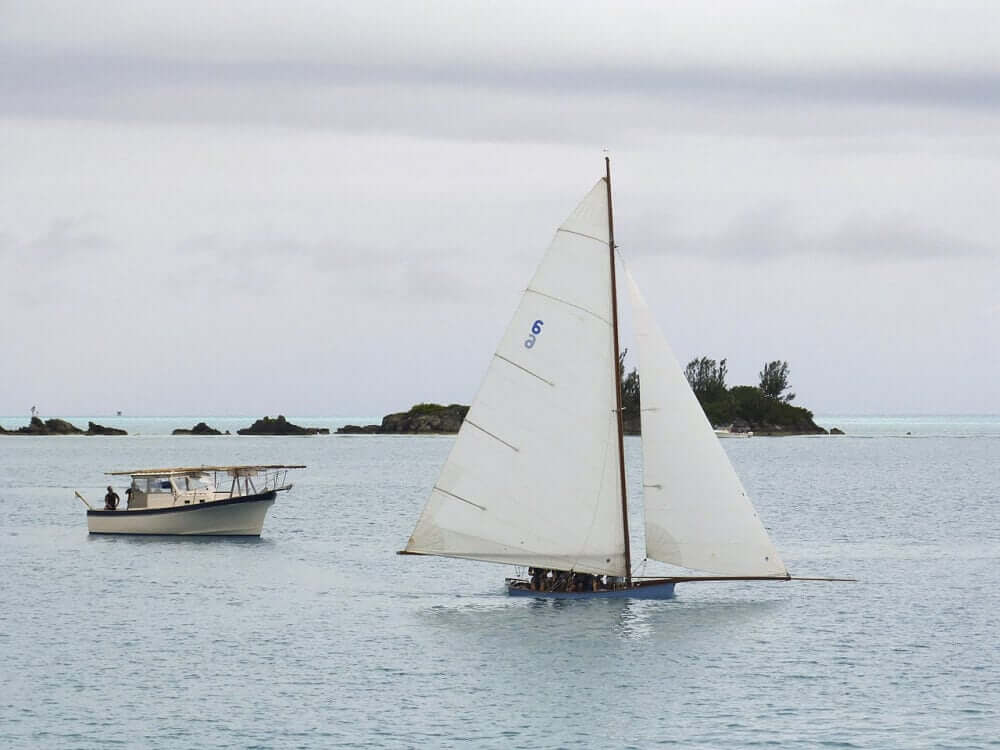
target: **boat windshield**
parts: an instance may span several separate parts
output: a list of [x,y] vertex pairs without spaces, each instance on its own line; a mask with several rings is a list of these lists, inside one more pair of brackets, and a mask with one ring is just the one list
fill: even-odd
[[169,493],[173,492],[169,477],[142,477],[135,480],[137,486],[148,494]]
[[208,490],[214,490],[215,484],[211,475],[206,473],[196,474],[181,477],[174,477],[174,480],[179,490],[185,491]]
[[159,476],[134,477],[134,484],[136,488],[149,494],[156,494],[171,493],[175,491],[182,492],[187,492],[203,490],[208,491],[214,491],[215,483],[210,473],[198,473],[189,475]]

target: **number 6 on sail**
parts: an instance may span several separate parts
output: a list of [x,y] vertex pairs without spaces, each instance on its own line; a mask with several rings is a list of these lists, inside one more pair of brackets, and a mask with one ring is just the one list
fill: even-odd
[[531,333],[528,338],[524,343],[525,348],[531,349],[535,344],[537,335],[541,333],[541,328],[543,324],[543,320],[536,320],[532,326]]

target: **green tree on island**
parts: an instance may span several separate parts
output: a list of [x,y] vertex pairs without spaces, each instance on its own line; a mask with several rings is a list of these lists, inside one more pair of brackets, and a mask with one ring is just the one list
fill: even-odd
[[628,350],[626,347],[619,355],[619,379],[621,384],[622,394],[622,407],[626,414],[631,411],[638,415],[640,404],[640,390],[639,377],[636,367],[626,375],[624,365],[624,360]]
[[763,369],[759,374],[759,387],[764,396],[785,403],[789,403],[795,399],[795,393],[785,393],[789,387],[788,379],[789,367],[787,361],[776,360],[765,364]]
[[692,360],[685,367],[685,376],[687,380],[710,422],[714,425],[733,423],[734,403],[726,384],[727,368],[727,358],[717,360],[703,356]]
[[[826,432],[812,421],[813,414],[807,409],[790,405],[796,394],[789,392],[789,367],[787,361],[777,360],[765,364],[760,376],[760,386],[727,386],[727,358],[718,360],[703,356],[691,360],[684,369],[685,376],[708,419],[714,426],[728,426],[739,420],[755,432],[792,434]],[[618,362],[622,386],[622,401],[627,428],[638,434],[639,428],[638,418],[640,398],[639,373],[635,368],[625,375],[624,351]]]
[[726,392],[725,380],[727,373],[727,361],[724,357],[718,363],[713,359],[702,357],[689,362],[685,370],[685,376],[699,401],[711,401],[717,399]]

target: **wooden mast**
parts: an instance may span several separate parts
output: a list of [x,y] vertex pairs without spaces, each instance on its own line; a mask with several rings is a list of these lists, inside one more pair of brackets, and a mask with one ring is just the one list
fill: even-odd
[[609,253],[611,288],[614,358],[613,362],[616,403],[617,433],[623,528],[626,575],[626,586],[631,589],[632,583],[629,528],[623,433],[623,416],[622,412],[619,341],[615,261],[615,244],[614,240],[610,166],[610,158],[605,156],[606,170],[605,178],[607,193],[609,242]]

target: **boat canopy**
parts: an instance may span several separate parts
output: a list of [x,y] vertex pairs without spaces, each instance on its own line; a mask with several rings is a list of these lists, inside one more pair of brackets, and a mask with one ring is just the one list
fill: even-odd
[[226,472],[233,476],[240,476],[259,473],[264,471],[282,469],[304,469],[306,465],[234,465],[232,466],[215,466],[177,467],[153,469],[143,469],[123,471],[105,472],[107,476],[160,477],[194,475],[210,472]]

